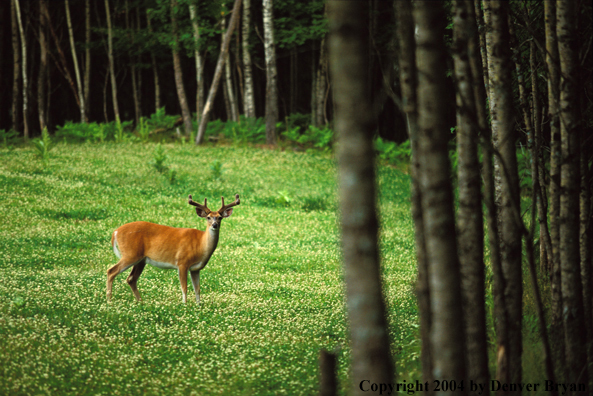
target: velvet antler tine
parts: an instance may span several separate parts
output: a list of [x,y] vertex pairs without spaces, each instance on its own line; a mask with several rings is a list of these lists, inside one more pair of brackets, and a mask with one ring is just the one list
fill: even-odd
[[194,201],[193,202],[192,195],[189,195],[189,198],[188,203],[191,205],[196,206],[196,207],[205,211],[208,213],[212,212],[211,211],[207,206],[207,200],[205,197],[204,203],[203,205]]
[[234,202],[230,204],[226,205],[224,203],[224,197],[221,197],[222,203],[222,207],[217,211],[220,213],[230,208],[240,204],[239,194],[236,194],[235,197],[236,198]]

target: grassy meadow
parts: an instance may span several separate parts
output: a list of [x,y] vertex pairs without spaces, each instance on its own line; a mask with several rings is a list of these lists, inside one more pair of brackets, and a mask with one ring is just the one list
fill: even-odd
[[[58,143],[45,163],[37,158],[31,145],[0,149],[0,393],[10,395],[309,395],[317,393],[319,349],[330,349],[338,352],[338,373],[342,394],[348,385],[348,348],[339,243],[335,165],[331,154],[316,152],[303,153],[250,147],[140,143],[102,143],[70,144]],[[173,226],[205,228],[205,223],[186,202],[189,193],[199,202],[206,197],[213,211],[219,208],[221,194],[229,202],[237,192],[242,202],[223,223],[218,248],[201,275],[201,304],[197,307],[190,284],[187,305],[182,304],[177,273],[147,266],[138,284],[144,302],[138,304],[125,281],[127,271],[115,279],[112,303],[105,302],[106,269],[117,262],[109,243],[114,228],[137,219]],[[414,297],[415,271],[413,229],[409,211],[409,177],[394,167],[379,166],[378,175],[383,271],[393,351],[396,360],[398,380],[419,378],[419,346],[417,338],[417,310]],[[154,153],[160,149],[160,163],[169,170],[157,172]]]

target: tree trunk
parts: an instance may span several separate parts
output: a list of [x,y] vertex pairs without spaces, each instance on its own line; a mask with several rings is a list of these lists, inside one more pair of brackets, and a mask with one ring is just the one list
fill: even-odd
[[266,128],[266,143],[272,145],[276,145],[276,124],[278,120],[278,104],[277,81],[276,56],[275,51],[273,24],[273,0],[263,0],[263,12],[264,40],[266,68],[266,106],[265,110]]
[[[155,90],[155,113],[162,107],[161,103],[160,94],[160,85],[156,60],[155,53],[151,50],[150,52]],[[148,11],[146,14],[147,26],[150,34],[153,35],[153,31],[149,14],[148,15]]]
[[233,7],[231,18],[221,49],[217,63],[212,83],[202,114],[195,142],[197,144],[201,144],[208,120],[208,116],[213,104],[214,99],[216,95],[219,83],[222,75],[224,63],[226,59],[226,54],[228,51],[231,37],[239,18],[241,4],[241,0],[235,0],[235,3]]
[[81,123],[86,123],[86,114],[82,81],[81,79],[81,75],[77,57],[74,37],[70,13],[69,5],[69,1],[65,0],[66,17],[70,42],[71,50],[73,61],[76,80],[77,89],[79,100],[78,102],[79,106],[81,119]]
[[374,130],[374,115],[366,84],[368,63],[366,47],[368,40],[366,21],[367,6],[365,1],[344,1],[334,0],[328,2],[330,42],[329,49],[333,84],[336,94],[336,114],[335,123],[338,141],[337,159],[338,163],[340,197],[343,259],[352,356],[350,395],[366,394],[359,385],[362,379],[375,383],[393,383],[393,367],[390,351],[385,305],[383,301],[378,248],[378,227],[375,186],[374,152],[372,141]]
[[22,65],[21,71],[22,73],[22,87],[23,109],[23,118],[24,138],[29,139],[28,111],[28,91],[27,68],[27,53],[26,40],[19,2],[21,0],[13,0],[15,4],[16,13],[18,25],[19,30],[20,34]]
[[119,107],[117,97],[117,86],[115,76],[114,60],[113,51],[113,31],[111,22],[111,18],[109,4],[109,0],[105,0],[106,16],[107,27],[108,35],[108,54],[110,71],[111,83],[112,98],[115,120],[121,120],[119,112]]
[[48,45],[46,37],[48,8],[46,0],[39,0],[39,41],[41,53],[40,60],[39,73],[37,83],[37,94],[38,110],[40,129],[43,130],[47,125],[47,115],[45,106],[47,93],[48,50]]
[[[422,207],[428,266],[432,323],[431,334],[431,348],[433,352],[433,375],[435,380],[461,381],[466,378],[464,323],[462,304],[460,273],[453,206],[453,194],[450,178],[450,168],[447,145],[448,134],[445,100],[446,78],[443,66],[446,62],[447,56],[443,40],[446,17],[440,2],[415,2],[414,16],[417,32],[416,60],[418,72],[418,132]],[[466,394],[458,389],[446,395]]]
[[91,59],[90,53],[91,35],[91,27],[90,0],[85,0],[85,58],[84,81],[84,99],[86,112],[87,122],[90,111],[89,104],[90,106],[90,81]]
[[[411,165],[410,169],[411,183],[411,212],[414,223],[415,243],[418,271],[418,276],[416,286],[420,324],[422,375],[423,382],[433,383],[432,368],[432,356],[430,342],[431,323],[429,278],[426,251],[419,179],[418,131],[417,116],[417,100],[416,96],[417,80],[414,33],[414,24],[412,12],[412,5],[410,0],[402,0],[395,2],[398,26],[397,37],[399,38],[400,54],[399,60],[401,93],[404,105],[403,110],[406,115],[408,132],[411,145]],[[433,394],[427,390],[426,395]]]
[[193,126],[192,125],[191,115],[186,97],[183,79],[179,46],[179,38],[177,18],[176,14],[178,6],[177,0],[171,0],[171,21],[173,40],[173,49],[172,47],[175,82],[176,88],[184,125],[184,129],[186,136],[190,137]]
[[501,1],[487,1],[491,10],[491,29],[490,34],[491,41],[489,57],[490,77],[490,104],[496,108],[496,117],[492,115],[492,129],[498,132],[498,145],[501,180],[500,191],[501,256],[505,285],[505,299],[508,318],[508,369],[511,383],[521,383],[522,373],[521,357],[522,353],[522,295],[521,244],[519,190],[516,151],[516,135],[513,126],[513,109],[511,85],[511,76],[509,46],[508,3]]
[[11,119],[11,129],[18,131],[20,128],[20,111],[21,93],[19,81],[21,74],[21,50],[19,46],[19,37],[17,16],[16,9],[16,0],[12,0],[11,3],[11,24],[12,42],[13,64],[13,77],[12,96]]
[[488,65],[486,49],[485,28],[483,15],[481,5],[480,7],[481,1],[479,0],[473,0],[474,4],[474,8],[475,18],[478,30],[480,56],[482,65],[482,77],[485,90],[484,94],[487,95],[489,91]]
[[[471,20],[473,5],[471,0],[456,0],[453,4],[453,51],[455,80],[457,84],[457,138],[459,206],[457,220],[458,241],[466,340],[468,377],[479,383],[485,384],[489,383],[484,282],[483,233],[480,168],[478,157],[478,133],[475,122],[476,109],[473,86],[473,79],[469,56],[469,38],[477,33],[475,19]],[[477,391],[473,394],[483,394],[482,390]]]
[[[492,139],[490,127],[488,123],[486,107],[486,84],[487,78],[483,77],[487,69],[487,58],[481,47],[482,36],[471,35],[469,45],[469,54],[471,65],[477,119],[482,135],[483,156],[482,163],[482,176],[484,180],[484,202],[487,209],[487,224],[490,255],[490,262],[493,273],[493,293],[496,336],[496,352],[497,370],[495,378],[504,383],[508,383],[508,320],[504,292],[504,277],[502,271],[500,248],[500,237],[498,219],[498,211],[495,202],[494,171],[493,160]],[[473,12],[469,10],[479,26],[481,22],[480,13],[474,11],[481,9],[477,0]]]
[[[130,66],[130,71],[132,83],[132,93],[134,105],[134,115],[135,125],[138,126],[140,122],[141,113],[141,109],[139,97],[139,87],[135,64],[134,60],[131,55],[129,58]],[[126,29],[128,32],[128,38],[132,47],[135,45],[134,28],[130,22],[129,8],[129,4],[128,0],[125,0],[125,19]]]
[[326,40],[323,36],[320,47],[319,66],[317,70],[317,76],[316,80],[317,84],[316,91],[316,116],[315,127],[321,127],[327,123],[325,116],[325,109],[324,102],[325,104],[326,83],[327,65],[326,44]]
[[562,307],[565,338],[565,378],[567,382],[588,384],[588,370],[584,369],[587,362],[587,341],[582,298],[582,284],[580,270],[579,230],[579,200],[580,178],[579,131],[581,126],[578,117],[579,104],[577,91],[578,87],[577,83],[578,75],[576,54],[575,50],[576,30],[575,3],[568,1],[557,1],[557,33],[561,73],[560,90],[561,167],[560,224],[560,252]]
[[197,123],[199,124],[204,105],[204,93],[203,62],[201,54],[199,50],[199,40],[200,36],[198,19],[196,7],[195,3],[190,3],[189,7],[192,24],[194,39],[194,54],[196,65],[196,79],[197,83],[196,102],[196,111]]
[[[226,56],[227,58],[224,65],[225,69],[225,84],[229,108],[231,113],[227,113],[228,118],[236,122],[239,120],[238,113],[237,102],[235,97],[232,79],[230,61],[230,51],[227,51]],[[226,16],[222,15],[221,26],[222,24],[222,30],[225,31],[226,25]],[[224,39],[224,37],[221,42],[221,46]]]
[[551,140],[549,201],[550,235],[552,245],[551,304],[551,337],[556,360],[559,367],[564,367],[564,338],[562,316],[561,276],[559,242],[560,173],[560,134],[558,114],[559,98],[559,63],[558,48],[556,32],[556,9],[554,1],[545,1],[546,62],[548,73],[548,113],[550,122]]
[[245,116],[249,118],[255,118],[256,116],[255,108],[254,91],[252,72],[251,55],[249,47],[249,35],[251,20],[250,12],[251,0],[245,0],[243,6],[242,35],[242,53],[243,57],[245,86],[244,99],[244,108]]

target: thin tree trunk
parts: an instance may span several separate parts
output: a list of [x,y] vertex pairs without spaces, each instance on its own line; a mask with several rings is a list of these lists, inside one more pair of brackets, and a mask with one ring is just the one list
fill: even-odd
[[578,87],[577,82],[578,74],[575,48],[576,30],[575,3],[568,1],[557,1],[557,35],[561,70],[560,93],[561,165],[560,226],[560,248],[562,307],[565,337],[566,377],[567,382],[588,384],[587,355],[587,337],[584,319],[582,285],[580,269],[579,232],[579,200],[580,178],[579,130],[581,126],[578,117],[579,104],[577,91]]
[[[239,120],[238,113],[237,103],[234,92],[232,81],[230,61],[230,51],[227,51],[227,58],[225,62],[225,83],[229,105],[230,113],[228,113],[229,118],[236,122]],[[222,30],[224,31],[226,27],[226,17],[224,14],[222,17]]]
[[479,46],[480,56],[482,64],[482,69],[483,83],[485,87],[485,95],[487,95],[489,91],[488,65],[486,49],[485,27],[482,9],[480,0],[473,0],[474,4],[474,10],[476,23],[478,28]]
[[[460,381],[466,379],[465,344],[459,260],[458,256],[453,205],[453,194],[450,178],[450,168],[447,145],[448,139],[445,99],[446,79],[443,67],[447,57],[443,40],[446,17],[441,2],[415,2],[414,19],[417,30],[416,60],[418,71],[418,127],[420,170],[420,181],[424,227],[428,264],[432,323],[431,334],[431,348],[433,352],[433,375],[435,380]],[[461,395],[467,393],[458,389],[445,393],[449,395]]]
[[203,62],[201,54],[199,50],[199,44],[200,34],[196,5],[190,2],[189,7],[192,24],[194,40],[194,54],[196,65],[196,79],[197,83],[196,102],[196,111],[197,123],[199,124],[204,105],[204,93]]
[[556,360],[559,367],[564,367],[564,338],[562,316],[561,276],[559,242],[560,173],[560,132],[558,115],[559,97],[559,60],[556,30],[556,9],[554,1],[544,1],[545,13],[546,59],[548,74],[548,113],[550,122],[551,138],[550,171],[549,202],[550,236],[552,245],[551,302],[551,337]]
[[22,87],[23,109],[23,116],[24,138],[29,139],[28,111],[28,91],[27,68],[27,53],[26,40],[19,2],[21,0],[13,0],[15,4],[18,26],[20,34],[22,65],[21,71],[22,73]]
[[245,81],[244,105],[245,116],[249,118],[255,118],[256,116],[255,108],[254,91],[252,72],[252,68],[251,55],[249,47],[249,35],[251,20],[250,12],[251,0],[245,0],[243,4],[242,36],[242,48],[243,62],[245,71],[244,76]]
[[[129,58],[130,65],[130,69],[132,84],[132,93],[134,105],[134,112],[135,116],[134,118],[136,127],[140,122],[141,113],[139,95],[137,76],[135,63],[131,56]],[[134,29],[130,22],[129,8],[129,4],[128,0],[125,0],[125,19],[126,29],[128,32],[128,39],[130,40],[131,46],[135,45]]]
[[47,125],[47,115],[45,106],[47,91],[48,51],[48,45],[46,36],[47,26],[47,19],[48,9],[46,0],[39,0],[39,41],[41,53],[40,60],[39,73],[37,83],[37,97],[40,128],[42,131]]
[[[398,26],[397,37],[399,38],[400,54],[399,60],[401,93],[407,120],[407,127],[411,145],[411,165],[410,169],[411,183],[411,211],[414,224],[416,253],[418,270],[418,275],[416,286],[420,324],[422,375],[423,382],[433,383],[432,368],[432,355],[430,341],[431,324],[429,279],[424,230],[419,179],[418,131],[417,116],[417,100],[416,96],[417,80],[414,33],[414,24],[412,12],[412,5],[410,0],[400,0],[395,3],[398,20]],[[426,390],[425,395],[433,394],[431,390]]]
[[119,112],[119,108],[117,96],[117,85],[115,77],[115,71],[113,51],[113,32],[111,20],[111,15],[109,5],[109,0],[105,0],[106,16],[107,27],[108,33],[108,54],[110,70],[111,83],[112,99],[114,114],[116,120],[121,120]]
[[11,129],[16,131],[19,130],[20,122],[20,111],[21,93],[19,81],[21,74],[21,50],[19,46],[19,37],[17,16],[16,9],[16,0],[12,0],[10,4],[11,6],[11,24],[12,42],[13,64],[13,77],[12,96],[11,119]]
[[181,65],[181,60],[179,46],[179,38],[177,18],[176,14],[178,6],[177,0],[171,0],[171,21],[173,40],[173,49],[172,47],[175,82],[178,98],[184,124],[184,128],[186,136],[190,137],[193,126],[192,125],[191,115],[186,97]]
[[274,39],[273,14],[273,0],[263,0],[263,12],[264,40],[266,68],[266,106],[265,110],[266,128],[266,143],[272,145],[276,145],[276,124],[278,120],[278,105],[277,78],[276,59]]
[[317,115],[316,97],[317,89],[317,78],[315,57],[316,49],[315,40],[312,44],[311,59],[311,95],[310,102],[311,116],[310,125],[316,125]]
[[366,394],[360,386],[362,379],[375,383],[393,383],[393,367],[389,344],[385,305],[383,300],[378,249],[378,226],[375,185],[374,153],[372,144],[374,117],[371,102],[366,85],[368,63],[366,47],[368,31],[366,27],[366,1],[328,1],[330,41],[329,50],[333,84],[336,94],[336,129],[338,140],[337,156],[339,175],[343,259],[352,356],[350,395]]
[[327,62],[326,49],[326,40],[323,36],[320,47],[319,66],[317,70],[317,76],[316,80],[317,84],[316,91],[316,117],[315,126],[320,127],[326,124],[324,108],[326,85]]
[[226,54],[228,51],[231,37],[239,18],[241,4],[242,0],[235,0],[229,25],[221,49],[217,63],[212,83],[202,114],[195,142],[197,144],[201,144],[205,131],[208,120],[208,116],[213,104],[214,99],[216,95],[219,83],[222,75],[224,63],[226,59]]
[[522,353],[522,298],[521,239],[519,211],[519,184],[517,168],[516,147],[516,135],[513,126],[510,57],[509,50],[508,3],[501,1],[488,1],[490,9],[491,25],[490,40],[489,67],[491,67],[490,80],[490,105],[496,107],[496,117],[492,116],[492,129],[498,131],[498,145],[501,180],[500,187],[500,202],[501,246],[502,267],[505,280],[505,295],[506,309],[508,316],[508,364],[509,380],[513,383],[521,383],[522,373],[521,357]]
[[[153,74],[155,93],[155,113],[162,107],[161,103],[160,94],[160,85],[156,60],[153,50],[150,51]],[[153,31],[149,14],[148,15],[148,11],[146,14],[147,26],[150,34],[153,35]]]
[[[470,36],[477,34],[475,19],[470,19],[473,6],[471,0],[456,0],[453,4],[453,43],[454,73],[457,86],[457,138],[459,206],[457,220],[458,241],[466,340],[468,377],[481,384],[489,383],[484,282],[483,233],[480,170],[478,155],[478,132],[474,121],[476,112],[471,66],[468,52]],[[481,389],[469,394],[484,394]]]
[[[498,221],[498,212],[495,201],[494,175],[492,141],[491,131],[488,123],[486,107],[486,91],[484,75],[487,57],[481,55],[481,38],[471,35],[469,45],[469,55],[471,64],[477,120],[482,134],[482,174],[484,181],[484,200],[487,211],[487,224],[490,255],[490,262],[493,273],[493,293],[496,336],[496,353],[497,369],[495,378],[504,383],[508,383],[508,320],[504,292],[504,279],[501,262],[499,230]],[[475,20],[478,21],[482,18],[475,11],[480,9],[479,1],[475,1],[474,14],[469,10]],[[500,390],[498,394],[504,394]]]
[[90,112],[90,81],[91,59],[90,51],[91,37],[91,27],[90,0],[85,0],[85,58],[84,81],[84,100],[86,112],[86,120],[87,122]]
[[81,123],[86,123],[86,114],[82,81],[81,76],[76,50],[74,36],[71,19],[69,5],[69,1],[65,0],[66,17],[70,42],[71,50],[73,61],[76,80],[77,89],[79,100],[78,102],[79,106],[81,119]]

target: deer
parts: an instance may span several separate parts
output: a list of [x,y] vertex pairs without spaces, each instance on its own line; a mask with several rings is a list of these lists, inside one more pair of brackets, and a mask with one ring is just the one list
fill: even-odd
[[177,269],[181,286],[183,304],[187,301],[187,276],[189,271],[195,294],[196,304],[200,305],[200,272],[206,265],[217,247],[222,219],[230,217],[233,212],[233,207],[241,203],[237,193],[233,203],[226,205],[222,196],[222,207],[217,211],[211,211],[207,206],[206,197],[203,205],[193,201],[190,194],[188,204],[195,206],[197,215],[207,220],[207,226],[206,231],[190,228],[178,228],[142,221],[138,221],[125,224],[116,229],[112,234],[111,243],[113,250],[119,261],[107,270],[107,301],[111,301],[112,291],[112,285],[115,277],[129,268],[133,267],[127,279],[128,283],[138,303],[142,301],[140,294],[137,287],[137,282],[147,264],[163,269]]

